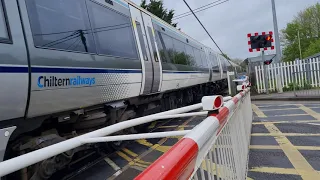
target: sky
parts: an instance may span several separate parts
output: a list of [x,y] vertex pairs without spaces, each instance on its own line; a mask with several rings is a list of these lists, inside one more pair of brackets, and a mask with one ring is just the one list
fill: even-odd
[[[248,47],[248,41],[247,34],[249,33],[274,31],[271,4],[271,0],[231,0],[196,14],[221,49],[225,53],[231,58],[239,58],[243,59],[260,55],[258,52],[249,52]],[[308,7],[319,2],[320,4],[320,0],[275,0],[278,25],[279,30],[284,29],[289,22],[291,22],[298,13]],[[178,26],[182,31],[202,43],[218,51],[215,45],[195,18],[193,15],[177,20]],[[189,11],[183,0],[163,0],[166,8],[175,10],[175,16]],[[194,9],[218,0],[186,0],[191,8]],[[274,54],[275,51],[268,50],[265,54]],[[131,0],[139,5],[142,0]]]

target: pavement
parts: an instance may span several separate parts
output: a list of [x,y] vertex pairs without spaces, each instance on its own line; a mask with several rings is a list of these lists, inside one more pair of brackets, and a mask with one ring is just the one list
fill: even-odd
[[255,101],[251,103],[254,113],[254,118],[252,126],[251,143],[250,148],[247,180],[248,179],[267,180],[272,179],[289,180],[300,179],[311,180],[320,179],[320,102],[303,101],[291,101],[287,102],[281,101]]
[[[80,170],[77,174],[70,178],[65,179],[78,180],[122,180],[133,179],[145,169],[153,162],[166,152],[176,143],[183,137],[178,135],[178,137],[174,137],[151,139],[145,139],[133,141],[129,141],[125,147],[119,150],[114,153],[103,158],[102,157],[100,161],[96,161],[91,167],[84,170]],[[189,130],[191,129],[201,122],[205,117],[200,117],[183,118],[159,121],[150,124],[148,128],[149,132],[157,132],[183,130]]]
[[311,90],[306,90],[296,91],[296,93],[292,92],[294,91],[289,92],[277,93],[266,94],[252,95],[251,97],[252,101],[292,101],[290,100],[297,101],[309,100],[312,101],[320,101],[320,89],[313,89]]

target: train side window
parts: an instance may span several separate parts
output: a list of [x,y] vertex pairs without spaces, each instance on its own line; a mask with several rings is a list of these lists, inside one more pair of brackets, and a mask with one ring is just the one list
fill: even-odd
[[182,42],[176,39],[173,39],[174,48],[173,61],[174,64],[191,65],[193,65],[192,62],[191,57],[189,57],[189,56],[186,52],[185,48],[185,44]]
[[198,67],[203,67],[202,59],[201,54],[199,50],[195,48],[193,48],[195,56],[195,57]]
[[174,61],[174,52],[173,39],[169,36],[163,33],[161,33],[162,39],[164,43],[165,52],[167,53],[168,57],[168,61],[169,63],[173,63]]
[[156,30],[155,32],[156,32],[155,34],[157,45],[161,60],[161,62],[168,62],[169,57],[168,56],[166,52],[165,50],[164,52],[164,42],[162,38],[162,36],[160,32]]
[[187,57],[189,60],[189,65],[201,67],[201,59],[196,59],[195,57],[195,53],[192,46],[191,46],[187,44],[185,44],[185,48],[187,56]]
[[27,6],[33,37],[34,43],[36,47],[40,47],[58,49],[71,51],[86,52],[95,53],[95,47],[92,34],[88,16],[84,0],[66,0],[62,1],[42,0],[27,0]]
[[202,61],[203,67],[207,68],[208,66],[208,64],[205,52],[201,50],[200,51]]
[[220,72],[219,65],[217,58],[215,54],[211,54],[210,57],[212,68],[213,72]]
[[96,44],[97,44],[98,53],[101,54],[138,59],[138,55],[135,41],[133,32],[132,23],[130,18],[117,12],[117,11],[111,9],[103,6],[91,1],[87,1],[88,5],[90,20],[92,26]]
[[1,0],[0,1],[0,43],[12,43],[10,35],[9,28],[7,20],[6,11],[5,12],[4,2]]

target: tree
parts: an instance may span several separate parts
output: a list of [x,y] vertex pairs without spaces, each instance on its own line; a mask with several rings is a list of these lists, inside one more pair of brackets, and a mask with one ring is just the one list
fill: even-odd
[[313,55],[320,52],[320,39],[318,39],[318,40],[311,43],[308,48],[304,51],[303,56],[304,57],[312,56]]
[[166,8],[165,10],[162,0],[150,0],[150,3],[148,4],[147,5],[146,0],[142,0],[140,6],[158,17],[175,27],[177,26],[177,23],[173,23],[172,21],[174,14],[174,10],[169,10],[169,12]]
[[[284,47],[283,52],[283,61],[292,61],[300,57],[299,46],[298,35],[298,31],[300,36],[301,49],[303,58],[308,57],[310,53],[314,52],[318,49],[314,47],[314,43],[319,40],[320,36],[320,4],[316,2],[316,4],[311,6],[300,12],[298,14],[293,20],[292,22],[288,23],[286,28],[281,31],[282,38],[281,42]],[[312,47],[308,48],[313,44],[313,49]]]

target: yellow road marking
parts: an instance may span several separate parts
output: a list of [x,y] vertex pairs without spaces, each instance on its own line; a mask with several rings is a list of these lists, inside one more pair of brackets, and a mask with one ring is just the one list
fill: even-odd
[[[302,179],[308,180],[312,180],[316,179],[320,176],[319,175],[307,161],[297,149],[294,145],[292,145],[290,141],[283,135],[275,138],[281,148],[298,173],[300,176],[301,174]],[[265,126],[271,134],[272,133],[281,134],[281,132],[275,125],[271,124],[266,124]]]
[[180,126],[176,125],[173,125],[169,126],[163,126],[159,127],[160,129],[169,128],[174,128],[178,127],[183,128],[191,127],[195,127],[195,125],[184,125]]
[[133,157],[138,157],[138,154],[137,154],[126,148],[123,148],[122,151],[123,151],[129,155]]
[[249,177],[247,177],[246,180],[255,180]]
[[152,122],[149,126],[148,128],[150,129],[154,128],[157,123],[156,121],[154,122]]
[[120,151],[115,152],[121,157],[129,162],[133,161],[132,160],[131,158],[124,153]]
[[253,110],[257,115],[259,117],[268,117],[254,104],[251,105]]
[[136,140],[138,143],[151,148],[151,149],[159,151],[164,153],[168,151],[171,147],[172,146],[164,146],[157,144],[153,144],[144,139],[142,140]]
[[320,150],[320,147],[318,146],[295,146],[297,149],[302,150]]
[[139,139],[141,140],[137,140],[135,141],[142,145],[149,147],[152,147],[153,145],[153,144],[144,139]]
[[314,111],[310,108],[307,107],[303,105],[299,105],[301,106],[299,108],[306,112],[307,114],[314,117],[315,119],[320,120],[320,114]]
[[275,174],[280,174],[295,175],[299,175],[296,169],[290,168],[284,168],[268,167],[255,167],[251,169],[249,169],[249,171],[256,172],[270,173]]
[[[277,145],[250,145],[250,149],[281,149],[281,147]],[[299,150],[320,150],[320,146],[293,146]]]
[[168,151],[172,146],[158,146],[155,150],[159,151],[164,153]]
[[272,115],[277,117],[290,116],[299,116],[308,115],[306,114],[286,114],[282,115]]
[[[305,134],[301,133],[252,133],[251,136],[277,136],[275,137],[280,136],[320,136],[320,134],[311,134],[303,133]],[[265,126],[271,125],[273,124],[265,124]]]
[[268,109],[260,110],[264,112],[265,111],[277,111],[290,110],[296,110],[301,108],[297,107],[295,108],[290,108],[276,109]]
[[289,123],[306,123],[315,122],[319,122],[319,120],[295,120],[293,121],[273,121],[275,122],[271,121],[258,122],[254,122],[251,124],[255,125],[260,124],[274,124]]
[[249,145],[250,149],[281,149],[280,146],[274,145],[250,145],[250,147]]

